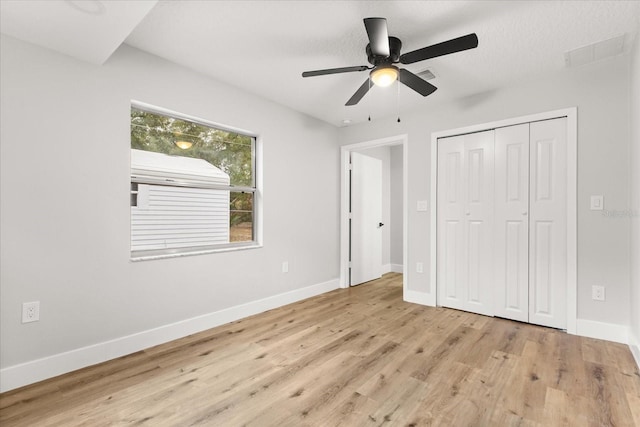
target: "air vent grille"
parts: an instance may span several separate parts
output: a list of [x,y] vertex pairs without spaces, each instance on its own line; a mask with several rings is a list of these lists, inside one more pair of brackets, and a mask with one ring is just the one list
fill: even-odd
[[425,80],[430,80],[435,78],[435,76],[431,70],[427,69],[417,73],[418,76]]
[[567,67],[576,67],[604,59],[608,57],[612,57],[623,53],[625,46],[625,34],[619,36],[594,43],[589,45],[565,52],[565,63]]

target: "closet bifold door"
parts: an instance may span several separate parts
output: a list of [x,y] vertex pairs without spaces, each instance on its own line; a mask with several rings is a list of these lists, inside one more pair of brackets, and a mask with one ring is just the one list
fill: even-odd
[[493,233],[492,228],[494,183],[493,173],[494,151],[494,131],[490,130],[438,140],[438,157],[437,268],[437,280],[439,304],[445,306],[487,315],[493,315]]
[[567,118],[559,118],[530,123],[530,199],[529,232],[530,239],[529,252],[529,322],[540,325],[566,329],[567,273],[567,154]]
[[437,228],[437,265],[436,269],[438,293],[438,305],[464,310],[467,309],[465,305],[467,290],[463,283],[464,269],[466,262],[464,223],[464,194],[463,181],[464,135],[438,139]]
[[495,272],[494,315],[501,317],[524,322],[529,322],[529,294],[529,273],[528,269],[529,253],[529,123],[495,129],[495,173],[494,258]]

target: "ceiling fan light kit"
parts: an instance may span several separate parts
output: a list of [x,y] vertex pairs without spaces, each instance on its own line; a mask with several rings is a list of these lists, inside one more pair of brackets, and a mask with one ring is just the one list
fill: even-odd
[[372,81],[376,86],[383,87],[388,87],[396,81],[398,77],[399,71],[397,67],[392,65],[387,65],[374,68],[370,73],[370,77]]
[[393,65],[398,63],[409,64],[453,53],[475,48],[478,46],[478,39],[475,33],[470,34],[406,53],[401,55],[402,42],[398,38],[388,36],[386,18],[365,18],[364,23],[369,41],[365,49],[368,61],[372,66],[355,66],[302,72],[302,77],[310,77],[322,75],[371,70],[369,78],[363,83],[345,105],[356,105],[371,88],[371,81],[375,85],[381,87],[387,87],[397,80],[423,96],[427,96],[434,92],[437,88],[409,70]]

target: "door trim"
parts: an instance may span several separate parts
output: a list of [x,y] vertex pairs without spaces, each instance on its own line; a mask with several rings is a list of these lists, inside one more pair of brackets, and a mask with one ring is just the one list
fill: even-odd
[[438,158],[437,141],[441,138],[482,131],[526,123],[565,117],[567,118],[567,264],[567,320],[567,332],[571,334],[577,334],[577,107],[556,110],[464,127],[431,133],[431,181],[430,202],[432,207],[430,222],[430,290],[433,297],[427,305],[436,306],[437,298],[436,274],[437,238],[437,162]]
[[341,156],[340,193],[341,197],[340,204],[340,275],[339,284],[340,288],[349,288],[349,282],[349,166],[350,152],[352,151],[385,146],[403,145],[403,202],[403,295],[406,295],[408,283],[408,272],[407,268],[408,252],[408,244],[407,240],[408,232],[408,210],[407,206],[408,194],[408,138],[407,134],[400,134],[400,135],[357,143],[341,146]]

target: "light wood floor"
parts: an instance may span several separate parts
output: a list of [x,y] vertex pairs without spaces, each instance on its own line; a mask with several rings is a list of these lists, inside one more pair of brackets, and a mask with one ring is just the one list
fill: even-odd
[[568,335],[560,331],[442,308],[433,308],[402,302],[401,275],[391,273],[380,280],[349,289],[339,290],[242,320],[122,358],[0,395],[0,425],[5,426],[100,426],[123,425],[178,426],[202,425],[217,426],[436,426],[640,426],[640,374],[626,345]]

